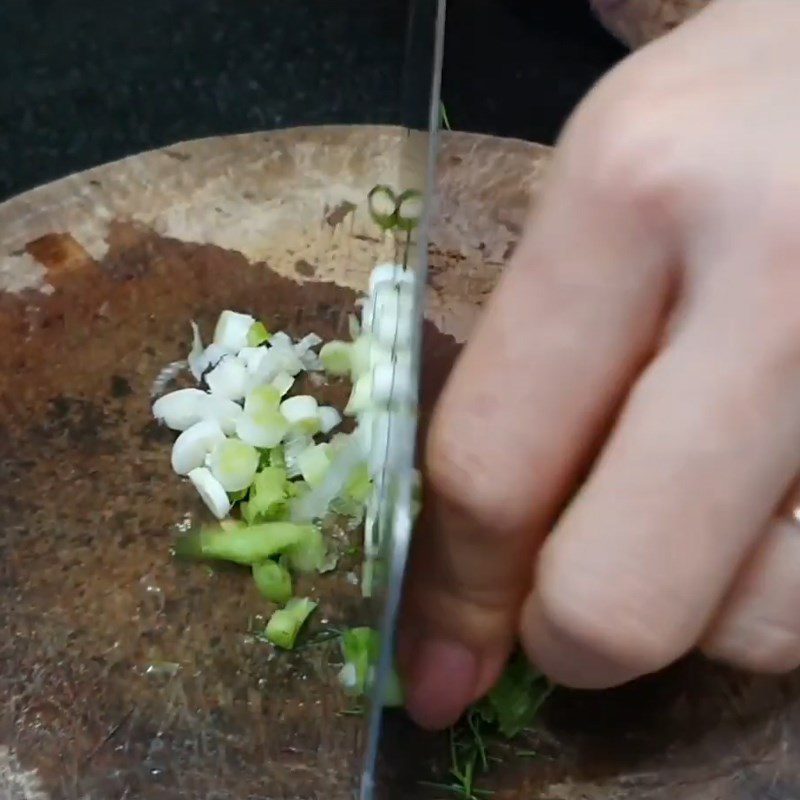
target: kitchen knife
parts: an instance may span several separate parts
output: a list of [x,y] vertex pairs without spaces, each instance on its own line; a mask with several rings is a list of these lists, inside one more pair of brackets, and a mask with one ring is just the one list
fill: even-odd
[[410,332],[395,330],[390,401],[377,436],[373,434],[373,462],[379,465],[374,472],[373,492],[366,515],[364,581],[378,638],[369,669],[370,698],[367,713],[367,727],[360,793],[361,800],[372,800],[375,791],[384,702],[394,667],[395,631],[414,518],[416,486],[415,449],[425,290],[427,281],[429,224],[432,211],[440,113],[440,97],[446,0],[410,0],[403,82],[403,126],[398,163],[397,210],[400,220],[411,221],[398,227],[398,275],[374,288],[373,295],[390,292],[389,303],[372,298],[373,327],[384,309],[395,309],[389,316],[397,327],[411,319]]

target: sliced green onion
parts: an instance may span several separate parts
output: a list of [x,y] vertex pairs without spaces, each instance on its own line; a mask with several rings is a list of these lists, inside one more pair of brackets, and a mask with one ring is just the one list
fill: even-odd
[[[378,632],[368,627],[351,628],[343,633],[340,640],[340,646],[345,665],[339,674],[339,678],[347,693],[357,697],[369,691],[373,680],[372,667],[379,656],[380,640]],[[389,707],[399,706],[403,704],[403,691],[397,671],[393,669],[387,679],[383,705]]]
[[352,343],[336,340],[325,344],[321,349],[319,355],[323,365],[324,370],[331,375],[338,376],[350,374],[351,369],[351,354],[353,347]]
[[351,379],[355,381],[369,371],[371,364],[371,358],[372,340],[369,335],[364,334],[357,339],[351,346],[350,354],[351,370],[350,368]]
[[280,405],[280,412],[287,420],[291,429],[301,434],[313,435],[320,431],[320,423],[318,415],[318,404],[315,398],[309,395],[297,395],[283,401]]
[[295,598],[288,601],[285,607],[274,612],[267,624],[265,633],[270,642],[284,649],[292,649],[299,633],[309,616],[317,608],[317,603],[307,598]]
[[214,332],[213,343],[231,353],[236,353],[247,345],[248,333],[255,322],[254,318],[247,314],[238,313],[230,310],[224,310],[219,318]]
[[319,572],[323,569],[328,559],[327,547],[321,529],[311,525],[306,525],[304,533],[299,541],[285,550],[286,561],[291,568],[301,573]]
[[303,478],[312,488],[320,485],[324,479],[331,465],[331,460],[327,453],[327,445],[323,444],[311,445],[298,455],[297,460],[297,464]]
[[195,380],[200,381],[204,370],[206,366],[204,355],[205,350],[203,344],[198,325],[193,320],[190,321],[193,337],[192,347],[188,356],[187,361],[189,367]]
[[154,417],[171,429],[179,431],[184,431],[204,419],[207,406],[208,395],[200,389],[192,388],[186,388],[171,392],[157,399],[152,406],[152,412]]
[[424,199],[422,193],[416,190],[411,189],[403,192],[397,200],[396,223],[398,228],[406,231],[410,231],[417,227],[423,211]]
[[234,401],[239,401],[244,398],[247,389],[249,378],[245,363],[235,355],[229,354],[220,360],[205,376],[205,381],[212,395],[225,398]]
[[254,581],[260,593],[269,601],[282,604],[291,599],[292,593],[292,579],[288,569],[271,559],[252,566],[252,572]]
[[253,415],[257,415],[265,411],[271,411],[278,410],[281,400],[282,395],[279,389],[269,383],[258,387],[249,392],[245,398],[244,407],[245,414]]
[[249,444],[235,439],[229,439],[216,445],[210,454],[208,466],[211,472],[227,492],[236,492],[249,487],[255,476],[258,467],[259,457],[257,450]]
[[189,472],[188,477],[191,482],[206,505],[216,518],[221,520],[230,512],[231,504],[225,489],[209,470],[205,467],[198,467]]
[[249,522],[266,522],[275,520],[286,512],[288,495],[288,480],[285,470],[278,467],[267,467],[258,472],[251,488],[247,512]]
[[372,489],[372,482],[370,476],[368,467],[366,463],[363,463],[354,469],[349,481],[344,492],[345,496],[359,503],[365,503],[369,497]]
[[220,527],[204,528],[181,537],[176,544],[175,555],[179,558],[191,560],[221,560],[249,566],[261,562],[295,547],[308,546],[310,541],[316,541],[317,529],[310,525],[303,525],[287,522],[272,522],[258,525],[244,526],[226,530]]
[[279,391],[281,397],[287,394],[292,387],[295,380],[292,375],[285,371],[282,371],[277,373],[271,381],[271,385]]
[[368,193],[368,207],[370,216],[375,223],[385,231],[395,227],[397,220],[396,215],[397,199],[393,190],[389,187],[385,185],[377,185]]
[[320,424],[321,432],[326,435],[330,433],[335,428],[341,424],[342,420],[342,416],[336,408],[332,406],[320,406],[318,412],[318,416]]
[[181,433],[174,443],[171,456],[171,464],[174,471],[180,475],[187,475],[194,469],[204,465],[206,457],[211,450],[221,442],[225,441],[225,436],[217,420],[209,419],[197,423]]
[[368,373],[363,375],[355,381],[347,404],[344,410],[345,415],[352,416],[356,416],[370,409],[372,405],[373,385],[372,373]]
[[275,467],[286,470],[286,460],[284,446],[278,445],[269,449],[268,458],[268,466]]
[[264,324],[259,321],[255,321],[247,333],[247,345],[250,347],[256,347],[269,341],[272,336]]
[[[289,430],[290,424],[277,408],[265,409],[252,414],[246,412],[237,420],[236,427],[237,436],[244,442],[257,448],[272,448],[280,443]],[[273,387],[261,387],[270,389]]]

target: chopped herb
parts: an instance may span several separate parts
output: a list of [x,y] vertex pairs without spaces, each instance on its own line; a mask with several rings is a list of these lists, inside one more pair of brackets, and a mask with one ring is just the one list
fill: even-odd
[[254,581],[261,595],[272,602],[284,604],[292,598],[292,578],[288,570],[282,565],[272,560],[268,560],[253,565],[252,570]]
[[264,324],[257,320],[250,328],[247,334],[247,346],[252,347],[256,347],[269,341],[272,336]]
[[274,612],[267,623],[265,634],[268,640],[277,646],[286,649],[293,649],[297,636],[310,615],[316,608],[318,604],[306,598],[295,598],[288,601],[285,607]]

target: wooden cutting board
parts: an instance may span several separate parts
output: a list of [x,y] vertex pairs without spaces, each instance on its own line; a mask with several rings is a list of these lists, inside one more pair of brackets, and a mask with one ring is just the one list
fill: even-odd
[[[178,526],[203,514],[191,491],[169,471],[170,435],[150,421],[150,386],[161,368],[188,352],[192,317],[208,334],[222,308],[246,310],[298,335],[313,330],[325,337],[345,335],[347,315],[376,260],[391,255],[392,243],[378,234],[365,211],[365,195],[376,183],[391,182],[400,134],[390,127],[303,128],[189,142],[106,165],[40,188],[0,205],[0,614],[0,797],[25,800],[348,798],[357,775],[362,720],[347,715],[348,702],[335,687],[335,647],[323,641],[291,654],[278,654],[252,634],[268,609],[241,572],[176,564],[168,554]],[[522,759],[509,747],[498,749],[503,761],[483,784],[501,798],[555,800],[794,800],[800,796],[798,680],[749,679],[690,659],[667,674],[612,693],[557,692],[545,711],[543,728],[523,743],[540,755]],[[447,134],[444,139],[439,170],[440,205],[434,230],[426,346],[425,408],[431,403],[521,231],[549,151],[538,145],[475,135]],[[447,737],[423,735],[399,717],[389,725],[387,798],[440,797],[418,781],[438,779],[446,762]],[[307,585],[323,602],[311,632],[359,620],[359,593],[352,583],[356,561],[345,556],[338,570]],[[333,384],[324,391],[339,399],[347,388]]]

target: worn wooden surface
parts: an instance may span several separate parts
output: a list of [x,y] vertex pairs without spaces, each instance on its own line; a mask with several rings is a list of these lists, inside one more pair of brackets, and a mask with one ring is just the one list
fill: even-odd
[[[290,655],[276,653],[248,632],[269,609],[240,572],[174,564],[168,553],[178,525],[203,513],[190,490],[169,471],[170,434],[151,423],[149,386],[163,364],[185,356],[189,342],[188,318],[196,318],[207,334],[221,308],[245,309],[297,334],[343,335],[347,316],[371,266],[393,246],[376,234],[363,209],[370,186],[391,180],[399,137],[389,128],[325,128],[199,141],[128,159],[36,190],[0,206],[0,615],[0,797],[24,800],[348,798],[357,773],[361,725],[335,687],[335,648],[320,644]],[[800,796],[798,681],[745,678],[691,659],[669,673],[608,694],[557,693],[546,710],[544,728],[520,745],[540,752],[536,759],[516,757],[512,747],[497,750],[503,759],[485,784],[509,800],[794,800]],[[440,207],[433,235],[425,394],[428,407],[519,234],[547,152],[545,147],[455,133],[445,139],[440,166]],[[386,798],[438,797],[417,782],[438,777],[447,741],[419,733],[399,717],[390,721]],[[305,587],[323,600],[313,630],[359,620],[360,601],[349,574],[357,565],[344,559],[340,570]],[[332,385],[324,390],[339,399],[346,387]]]

